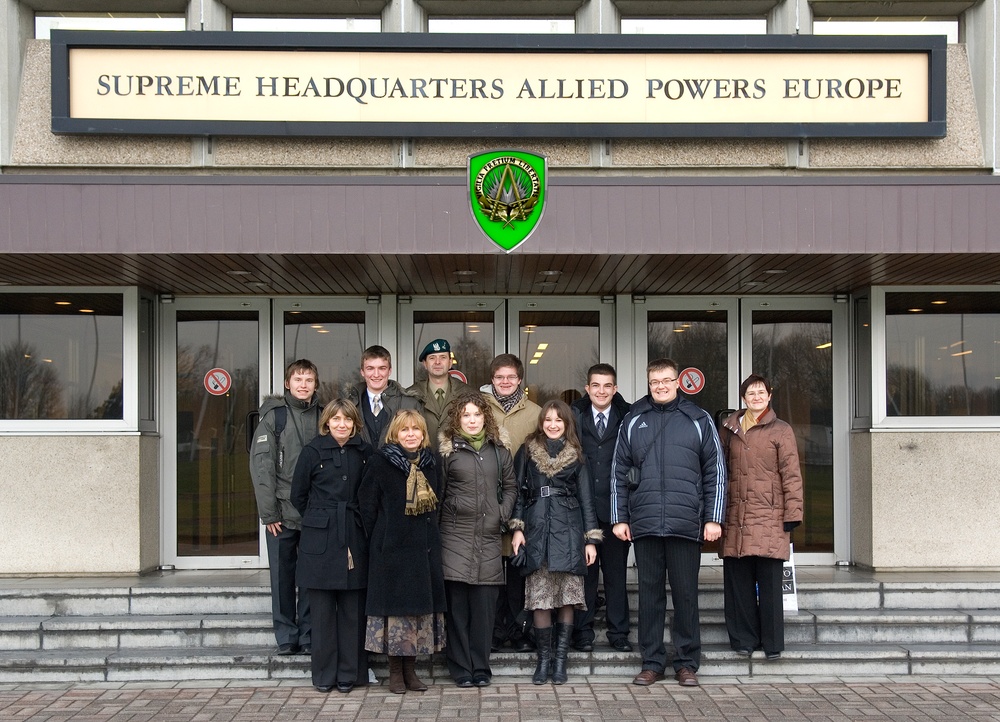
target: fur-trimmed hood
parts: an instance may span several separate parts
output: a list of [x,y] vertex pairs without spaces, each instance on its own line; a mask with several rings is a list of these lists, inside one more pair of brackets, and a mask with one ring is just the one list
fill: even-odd
[[534,438],[526,442],[527,453],[541,473],[548,477],[552,477],[573,464],[581,460],[579,452],[569,443],[564,443],[563,447],[555,457],[550,456],[544,443],[539,438]]

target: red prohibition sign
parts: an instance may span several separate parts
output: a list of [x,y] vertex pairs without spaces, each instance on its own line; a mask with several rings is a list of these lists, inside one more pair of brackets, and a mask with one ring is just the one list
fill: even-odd
[[693,367],[688,367],[681,372],[678,377],[681,390],[690,395],[697,394],[704,388],[705,382],[705,377],[702,371]]
[[232,381],[230,374],[225,370],[221,368],[214,368],[207,372],[204,378],[204,385],[209,394],[220,396],[225,394],[231,389]]

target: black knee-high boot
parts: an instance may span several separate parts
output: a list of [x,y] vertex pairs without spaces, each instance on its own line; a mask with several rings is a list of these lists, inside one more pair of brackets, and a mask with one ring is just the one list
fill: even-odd
[[567,672],[567,657],[574,626],[572,623],[557,623],[555,626],[555,646],[554,659],[552,667],[552,678],[553,684],[560,685],[565,683],[568,679]]
[[536,685],[541,685],[546,683],[549,677],[552,657],[551,647],[552,633],[552,627],[536,628],[535,629],[535,640],[537,655],[537,665],[531,681]]

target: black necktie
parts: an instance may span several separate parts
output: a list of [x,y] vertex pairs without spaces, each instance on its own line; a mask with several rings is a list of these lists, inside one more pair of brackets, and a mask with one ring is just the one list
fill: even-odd
[[597,433],[599,438],[603,438],[606,430],[606,424],[605,415],[603,412],[599,412],[597,416],[597,422],[596,427]]

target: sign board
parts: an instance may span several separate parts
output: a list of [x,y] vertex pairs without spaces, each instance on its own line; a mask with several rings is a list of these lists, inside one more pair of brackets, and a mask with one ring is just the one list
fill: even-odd
[[204,385],[209,394],[216,396],[221,396],[227,394],[232,385],[232,380],[230,375],[226,370],[216,367],[207,372],[204,378]]
[[790,549],[789,560],[785,561],[782,568],[782,590],[783,610],[786,614],[790,612],[794,613],[798,611],[797,594],[797,587],[794,560],[794,550],[791,544]]
[[51,35],[53,133],[402,137],[584,137],[943,137],[946,129],[946,39],[942,36],[823,36],[803,35],[691,36],[585,34],[488,36],[417,33],[325,33],[143,32],[54,30]]
[[689,367],[681,371],[678,375],[679,386],[681,390],[690,395],[696,394],[703,390],[705,386],[705,374],[700,370],[693,367]]

